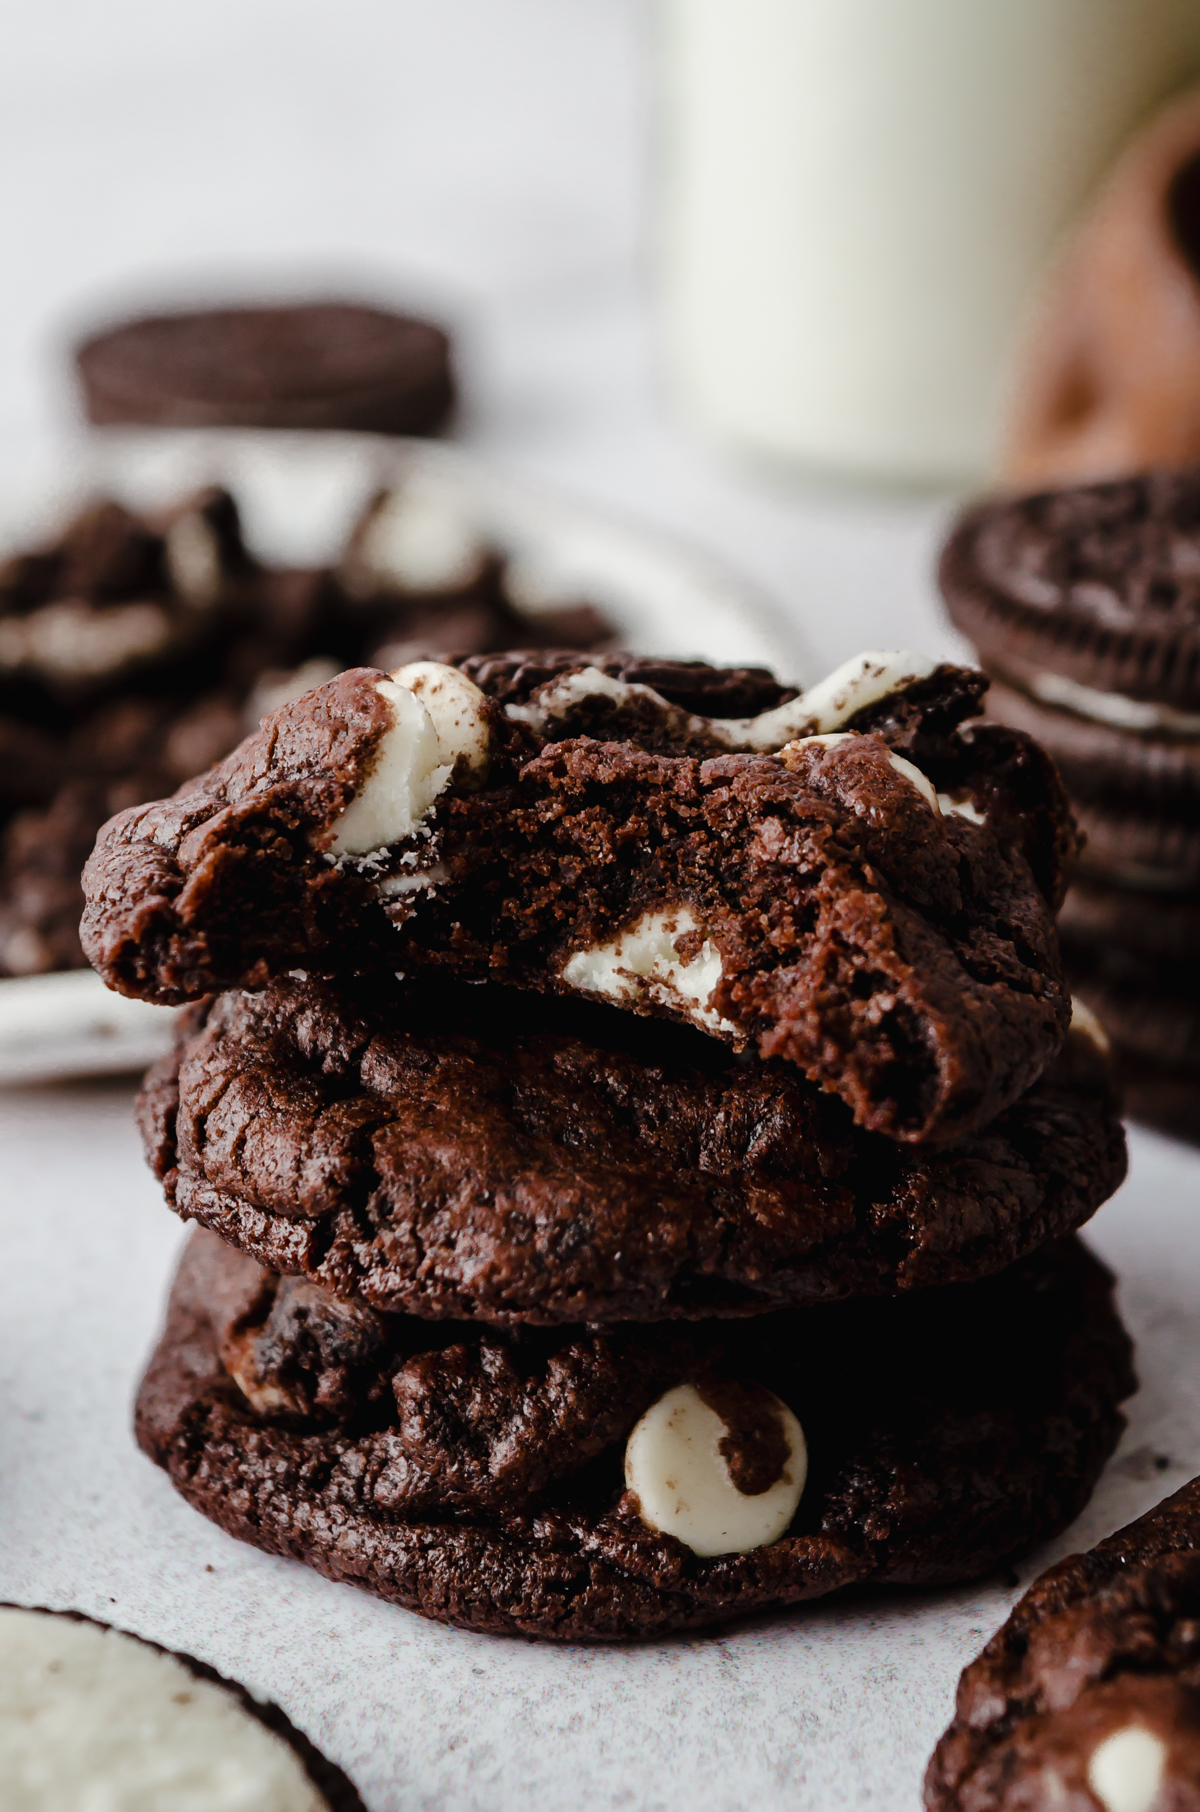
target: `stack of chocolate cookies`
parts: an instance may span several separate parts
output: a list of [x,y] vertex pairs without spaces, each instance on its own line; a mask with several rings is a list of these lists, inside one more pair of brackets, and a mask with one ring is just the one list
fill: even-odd
[[1137,1118],[1200,1141],[1200,471],[1153,473],[1125,480],[987,502],[968,511],[953,531],[942,558],[941,581],[951,617],[975,645],[992,679],[988,715],[1033,734],[1057,760],[1086,838],[1079,873],[1066,898],[1060,926],[1070,980],[1111,1037],[1129,1109]]
[[977,722],[984,677],[909,655],[863,655],[802,696],[757,670],[540,651],[349,671],[278,710],[228,758],[168,800],[124,812],[105,827],[87,869],[83,943],[100,974],[122,992],[186,1007],[175,1054],[148,1076],[139,1110],[147,1149],[174,1211],[196,1223],[137,1407],[138,1439],[192,1505],[236,1536],[433,1617],[476,1629],[569,1639],[632,1639],[809,1599],[855,1582],[944,1583],[979,1576],[1075,1517],[1118,1437],[1133,1374],[1108,1275],[1073,1234],[1123,1178],[1125,1151],[1103,1052],[1072,1017],[1053,924],[1076,834],[1053,766],[1023,733]]

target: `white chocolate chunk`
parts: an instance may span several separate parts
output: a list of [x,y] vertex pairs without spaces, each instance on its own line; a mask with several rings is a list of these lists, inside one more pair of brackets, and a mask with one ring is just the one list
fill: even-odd
[[[889,751],[889,762],[893,769],[914,787],[936,815],[940,815],[941,809],[940,801],[942,796],[937,794],[927,776],[911,762]],[[799,738],[786,745],[779,753],[784,756],[792,751],[811,746],[832,747],[855,739],[857,732],[829,732]]]
[[734,1030],[708,1003],[723,974],[720,954],[714,943],[706,937],[697,955],[684,961],[675,950],[675,939],[699,928],[688,907],[645,912],[635,923],[608,942],[575,952],[564,965],[561,979],[572,988],[628,1000],[644,996],[681,1008],[697,1021],[714,1029]]
[[219,544],[211,526],[200,511],[191,510],[183,514],[170,525],[165,536],[165,556],[168,572],[174,588],[184,601],[198,609],[208,608],[218,600],[223,577]]
[[486,722],[481,713],[484,694],[460,669],[435,661],[417,661],[395,670],[390,676],[397,684],[408,689],[418,697],[432,719],[444,760],[452,765],[461,759],[469,770],[480,773],[486,770],[490,751],[490,740]]
[[732,750],[769,753],[810,734],[829,734],[860,710],[934,671],[937,663],[925,656],[907,651],[893,652],[869,651],[854,657],[805,694],[755,717],[742,719],[703,718],[678,710],[654,689],[641,683],[621,681],[591,666],[545,684],[526,705],[505,706],[508,717],[542,728],[552,719],[565,717],[591,697],[609,698],[619,706],[646,698],[697,734],[709,734]]
[[[595,698],[606,698],[621,706],[643,697],[669,713],[674,709],[655,689],[640,683],[623,681],[592,665],[567,674],[540,687],[529,704],[505,706],[506,715],[514,721],[530,723],[535,728],[543,728],[549,721],[567,716],[575,707]],[[699,725],[703,720],[689,719],[686,713],[679,714],[687,720]]]
[[1103,1026],[1091,1008],[1078,997],[1071,996],[1071,1028],[1086,1037],[1106,1056],[1111,1052],[1111,1042]]
[[1110,1734],[1093,1751],[1087,1770],[1088,1786],[1108,1812],[1151,1812],[1158,1798],[1168,1752],[1162,1741],[1143,1726],[1130,1725]]
[[1200,714],[1182,711],[1170,705],[1130,698],[1124,695],[1090,688],[1059,674],[1044,672],[1034,674],[1028,682],[1029,690],[1040,701],[1115,728],[1139,732],[1157,732],[1188,740],[1200,738]]
[[978,809],[972,801],[955,799],[948,793],[938,793],[937,800],[943,815],[958,815],[973,823],[981,825],[986,823],[986,814]]
[[375,891],[381,899],[400,898],[426,889],[432,890],[447,878],[448,871],[444,864],[436,863],[426,870],[392,875],[380,881]]
[[638,1498],[640,1518],[651,1527],[676,1537],[701,1557],[745,1552],[777,1541],[787,1530],[802,1496],[807,1474],[807,1452],[803,1432],[794,1414],[777,1398],[773,1399],[790,1453],[781,1475],[766,1491],[752,1496],[738,1491],[719,1445],[729,1432],[722,1418],[703,1399],[693,1384],[672,1388],[644,1413],[629,1437],[625,1457],[625,1483]]
[[367,575],[398,590],[410,592],[449,592],[463,589],[477,578],[487,556],[487,546],[457,497],[435,481],[412,476],[381,502],[367,523],[357,553],[357,563]]
[[451,778],[453,763],[445,761],[432,717],[413,692],[389,679],[377,682],[375,691],[391,705],[392,724],[382,735],[377,746],[374,763],[339,822],[337,835],[331,846],[334,856],[356,856],[378,851],[418,831],[425,814]]
[[808,733],[823,734],[838,730],[851,716],[917,680],[929,677],[938,663],[923,655],[909,651],[868,651],[851,658],[811,689],[788,702],[751,719],[712,719],[710,728],[727,746],[768,753]]
[[217,1812],[328,1812],[328,1806],[289,1745],[253,1717],[229,1691],[193,1675],[181,1662],[123,1634],[43,1612],[0,1608],[0,1801],[26,1812]]

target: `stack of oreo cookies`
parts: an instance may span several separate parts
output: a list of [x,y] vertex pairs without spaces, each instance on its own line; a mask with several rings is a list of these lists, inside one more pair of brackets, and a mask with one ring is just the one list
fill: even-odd
[[1136,1117],[1193,1140],[1200,1139],[1200,471],[1154,473],[1125,480],[984,503],[966,512],[942,555],[941,580],[951,617],[975,645],[992,679],[988,715],[1031,733],[1050,751],[1060,768],[1086,839],[1079,872],[1062,909],[1061,932],[1070,978],[1111,1037],[1129,1109]]
[[148,1152],[175,1212],[196,1223],[137,1407],[138,1439],[192,1505],[234,1535],[436,1618],[477,1629],[567,1639],[632,1639],[806,1600],[855,1582],[942,1583],[976,1577],[1074,1518],[1117,1439],[1133,1374],[1108,1275],[1073,1235],[1124,1175],[1124,1144],[1102,1051],[1072,1020],[1053,924],[1076,834],[1052,764],[1022,733],[977,723],[983,676],[907,655],[864,655],[802,696],[759,671],[544,651],[347,672],[277,711],[227,759],[173,797],[109,822],[86,871],[85,947],[99,972],[120,991],[186,1007],[175,1053],[146,1079],[139,1115]]

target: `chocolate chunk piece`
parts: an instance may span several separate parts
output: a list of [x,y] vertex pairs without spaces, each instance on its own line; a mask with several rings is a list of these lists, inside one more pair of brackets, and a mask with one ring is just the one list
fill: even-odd
[[[905,1141],[946,1140],[985,1125],[1030,1086],[1063,1041],[1069,1014],[1052,921],[1074,835],[1061,791],[1043,757],[1012,730],[947,726],[947,697],[927,698],[928,734],[907,716],[890,729],[844,729],[885,698],[894,714],[912,674],[878,690],[880,666],[905,657],[864,657],[864,672],[746,719],[695,717],[644,683],[619,679],[576,661],[522,695],[501,671],[502,702],[457,668],[420,663],[388,675],[356,669],[277,712],[228,759],[169,801],[121,814],[103,830],[85,876],[84,949],[111,987],[169,1004],[230,986],[257,986],[294,967],[335,972],[427,969],[606,999],[636,1011],[673,1016],[766,1057],[782,1057],[849,1102],[859,1123]],[[955,711],[969,710],[978,692],[944,669]]]
[[1072,1555],[1041,1576],[960,1680],[955,1716],[929,1764],[925,1785],[927,1812],[1018,1812],[1018,1808],[1066,1806],[1117,1812],[1173,1807],[1188,1812],[1200,1804],[1200,1481],[1194,1481],[1088,1553]]
[[[138,1440],[191,1504],[233,1535],[440,1620],[479,1630],[574,1640],[617,1640],[709,1625],[764,1608],[798,1603],[854,1582],[932,1583],[971,1578],[1065,1525],[1082,1507],[1123,1423],[1117,1404],[1133,1389],[1128,1342],[1112,1306],[1109,1274],[1074,1240],[1050,1245],[993,1281],[884,1303],[811,1309],[739,1322],[508,1333],[383,1316],[353,1318],[306,1295],[303,1317],[278,1281],[204,1232],[186,1250],[160,1343],[137,1398]],[[807,1437],[810,1472],[792,1524],[780,1540],[707,1559],[643,1522],[623,1480],[623,1446],[640,1415],[670,1382],[711,1376],[763,1385],[795,1411]],[[354,1393],[341,1391],[342,1368],[358,1369]],[[391,1390],[362,1389],[371,1369]]]
[[891,1293],[980,1277],[1081,1224],[1123,1179],[1126,1154],[1104,1058],[1078,1033],[1030,1092],[986,1129],[947,1149],[924,1152],[856,1130],[846,1109],[782,1061],[748,1064],[702,1033],[573,1001],[435,978],[404,984],[377,976],[354,982],[284,979],[257,994],[231,993],[192,1011],[178,1050],[149,1073],[138,1109],[147,1153],[176,1212],[210,1227],[275,1270],[308,1276],[348,1298],[431,1317],[476,1317],[501,1325],[754,1314],[776,1305]]

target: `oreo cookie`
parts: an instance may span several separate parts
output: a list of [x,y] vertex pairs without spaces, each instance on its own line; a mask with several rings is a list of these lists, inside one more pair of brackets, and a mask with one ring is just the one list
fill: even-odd
[[275,1704],[260,1700],[200,1661],[73,1612],[0,1604],[0,1747],[4,1757],[4,1796],[18,1807],[221,1805],[254,1806],[270,1812],[366,1812],[362,1800],[344,1772],[327,1760]]
[[265,428],[370,430],[390,434],[432,434],[445,425],[456,395],[447,333],[433,323],[409,315],[347,302],[322,301],[288,305],[228,307],[143,317],[99,332],[78,346],[76,364],[88,419],[97,424],[138,423],[177,427],[244,426]]
[[1118,1404],[1135,1386],[1106,1271],[1075,1241],[1053,1244],[990,1282],[921,1294],[903,1301],[809,1309],[746,1321],[505,1332],[375,1314],[302,1283],[285,1283],[201,1232],[188,1245],[137,1406],[138,1440],[190,1503],[232,1535],[439,1620],[477,1630],[570,1640],[624,1640],[716,1624],[753,1611],[799,1603],[853,1583],[932,1584],[972,1578],[1064,1526],[1079,1512],[1123,1426]]
[[1088,1553],[1071,1555],[1039,1578],[960,1680],[954,1720],[938,1744],[925,1778],[926,1812],[1010,1812],[1029,1807],[1100,1807],[1105,1812],[1150,1812],[1161,1806],[1189,1811],[1200,1803],[1200,1481],[1195,1481]]

